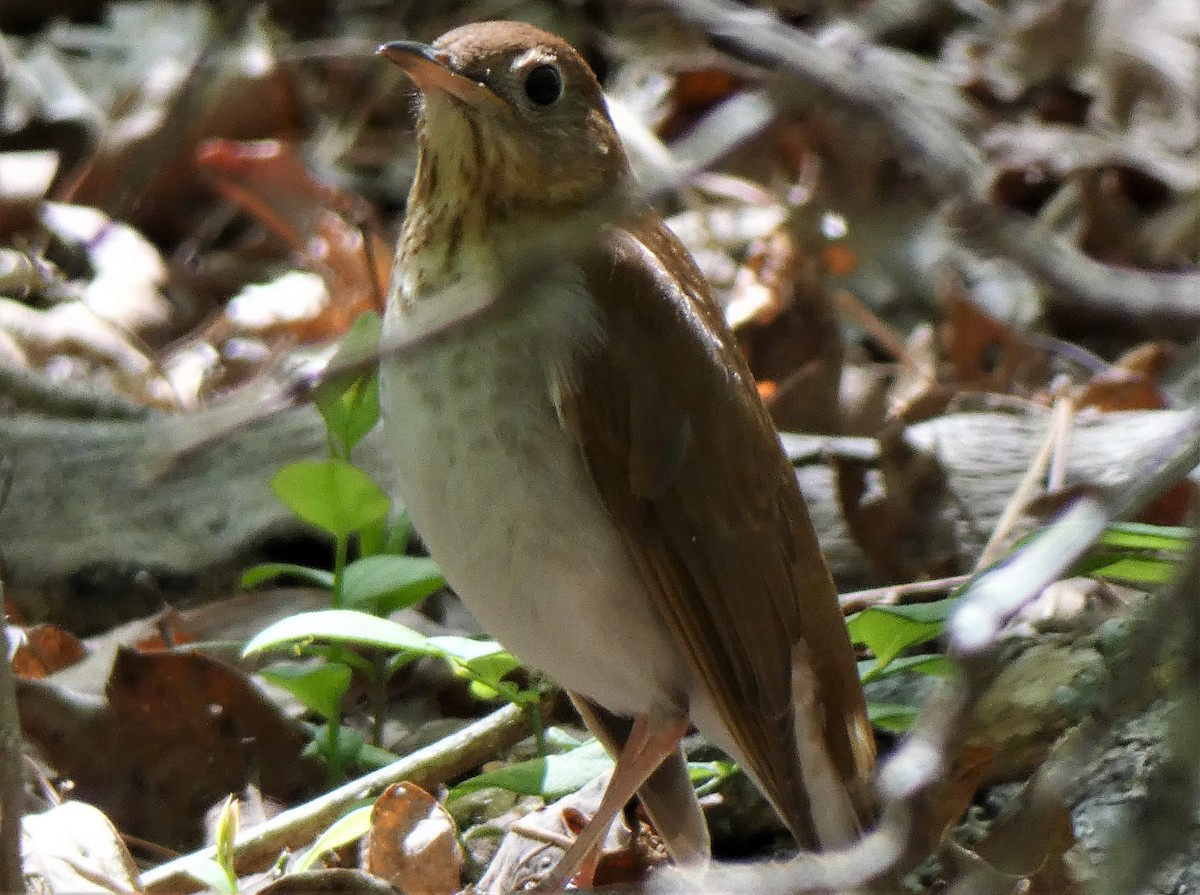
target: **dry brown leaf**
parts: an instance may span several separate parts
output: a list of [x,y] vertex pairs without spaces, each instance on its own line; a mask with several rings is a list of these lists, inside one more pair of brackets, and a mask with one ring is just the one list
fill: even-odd
[[290,333],[301,341],[315,341],[340,336],[359,313],[372,309],[379,310],[390,273],[392,251],[376,223],[368,216],[365,202],[316,180],[294,146],[276,141],[245,143],[213,139],[199,149],[196,163],[223,196],[259,221],[286,244],[299,261],[324,280],[329,299],[305,318],[285,322]]
[[87,654],[84,644],[70,632],[54,624],[40,624],[21,631],[21,640],[12,658],[14,672],[19,676],[32,679],[40,679],[82,660]]
[[778,428],[813,433],[837,433],[841,427],[838,394],[843,358],[843,346],[835,309],[815,264],[802,258],[790,229],[781,227],[768,237],[756,242],[734,285],[734,299],[727,310],[727,317],[740,317],[744,323],[736,331],[756,379],[769,387],[763,396]]
[[893,425],[879,435],[880,455],[875,467],[840,457],[833,458],[838,498],[847,527],[855,541],[869,558],[883,580],[893,583],[944,577],[959,571],[952,526],[957,512],[941,469],[933,458],[915,450],[903,440],[903,426]]
[[1071,813],[1064,804],[1037,805],[1033,810],[1022,811],[1010,822],[1001,821],[976,847],[975,851],[981,859],[1004,873],[1029,879],[1026,895],[1078,895],[1084,887],[1064,857],[1075,844]]
[[[208,192],[193,164],[195,146],[212,137],[245,140],[270,138],[289,139],[301,130],[303,117],[293,70],[279,62],[265,28],[244,28],[237,41],[221,42],[206,64],[191,68],[204,46],[199,33],[181,58],[158,58],[146,62],[139,82],[133,85],[119,116],[108,125],[102,143],[66,192],[72,201],[113,211],[156,240],[169,244],[190,235]],[[122,33],[116,40],[129,39]]]
[[1076,402],[1079,407],[1092,407],[1105,412],[1126,410],[1161,409],[1169,405],[1158,384],[1166,369],[1178,354],[1178,348],[1168,343],[1154,342],[1136,346],[1125,353],[1110,367],[1094,376],[1079,392]]
[[285,717],[240,671],[196,653],[141,653],[124,649],[118,651],[107,687],[107,702],[37,682],[18,680],[18,705],[23,731],[62,775],[72,780],[78,797],[102,808],[123,831],[176,848],[194,847],[200,841],[205,811],[213,804],[254,781],[266,796],[290,805],[311,792],[325,779],[321,762],[302,755],[310,737],[300,725]]
[[458,842],[454,822],[444,807],[426,791],[411,783],[392,784],[377,800],[373,809],[365,869],[411,895],[449,895],[459,890],[461,883],[462,852]]
[[1021,333],[993,318],[975,304],[957,279],[946,276],[941,279],[939,289],[943,315],[940,338],[944,355],[951,368],[954,384],[959,388],[1003,394],[1026,394],[1044,386],[1049,378],[1049,359],[1044,350],[1029,343]]
[[750,248],[745,259],[739,268],[725,312],[726,319],[733,328],[749,324],[766,326],[773,322],[791,303],[799,266],[798,249],[793,235],[788,228],[782,227],[773,233],[756,241]]
[[254,895],[410,895],[401,890],[363,871],[351,868],[331,868],[297,873],[290,873],[276,879],[254,893]]
[[658,127],[659,136],[664,140],[668,141],[686,132],[705,113],[740,89],[743,81],[727,70],[710,68],[678,73],[670,91],[670,111]]
[[935,416],[943,411],[953,396],[953,389],[939,383],[937,374],[939,363],[937,352],[938,345],[934,329],[930,324],[922,323],[914,327],[905,343],[903,354],[907,362],[897,365],[895,375],[886,395],[887,419],[913,423]]
[[[1178,346],[1164,342],[1153,342],[1136,346],[1126,352],[1110,367],[1095,376],[1079,390],[1076,400],[1080,407],[1091,407],[1103,412],[1167,408],[1169,404],[1158,382],[1179,352]],[[1170,487],[1138,514],[1137,521],[1161,525],[1184,525],[1197,490],[1195,483],[1186,479]]]

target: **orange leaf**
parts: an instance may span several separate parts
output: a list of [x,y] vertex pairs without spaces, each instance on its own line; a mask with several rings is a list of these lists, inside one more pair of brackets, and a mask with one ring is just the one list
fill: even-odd
[[378,799],[373,809],[366,870],[386,880],[408,895],[450,895],[460,889],[462,854],[457,840],[454,822],[443,806],[427,792],[410,782],[391,785]]

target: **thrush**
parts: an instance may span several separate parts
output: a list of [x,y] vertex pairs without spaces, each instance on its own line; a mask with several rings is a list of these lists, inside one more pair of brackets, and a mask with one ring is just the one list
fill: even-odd
[[492,22],[456,28],[429,45],[405,41],[384,44],[379,52],[404,70],[423,94],[417,126],[418,162],[395,259],[383,336],[415,347],[380,362],[384,426],[403,501],[432,556],[482,626],[513,653],[569,689],[592,731],[619,757],[601,808],[547,882],[561,887],[636,790],[677,861],[704,860],[710,843],[678,743],[690,724],[742,764],[802,846],[843,844],[871,820],[864,787],[874,752],[851,644],[796,478],[709,286],[682,245],[638,194],[600,86],[584,59],[562,39],[528,24]]

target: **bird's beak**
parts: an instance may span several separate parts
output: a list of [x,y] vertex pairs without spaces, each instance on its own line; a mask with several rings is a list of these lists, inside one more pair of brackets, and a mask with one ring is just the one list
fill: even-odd
[[451,67],[451,57],[427,44],[413,41],[394,41],[378,46],[377,53],[400,67],[416,84],[421,91],[427,95],[432,91],[439,91],[454,97],[474,108],[482,108],[505,104],[492,90],[460,74]]

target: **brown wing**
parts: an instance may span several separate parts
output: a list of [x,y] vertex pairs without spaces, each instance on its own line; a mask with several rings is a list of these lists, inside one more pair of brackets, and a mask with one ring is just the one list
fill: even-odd
[[[818,679],[829,751],[842,778],[855,792],[868,761],[862,758],[869,733],[851,649],[831,582],[791,467],[783,455],[745,363],[690,256],[652,211],[627,226],[613,230],[604,247],[584,263],[593,293],[600,301],[612,337],[604,348],[582,360],[563,399],[564,418],[582,447],[601,497],[622,529],[628,546],[696,674],[708,691],[744,760],[802,843],[813,844],[809,805],[799,773],[791,695],[791,650],[802,638]],[[677,280],[656,272],[651,255],[684,274]]]

